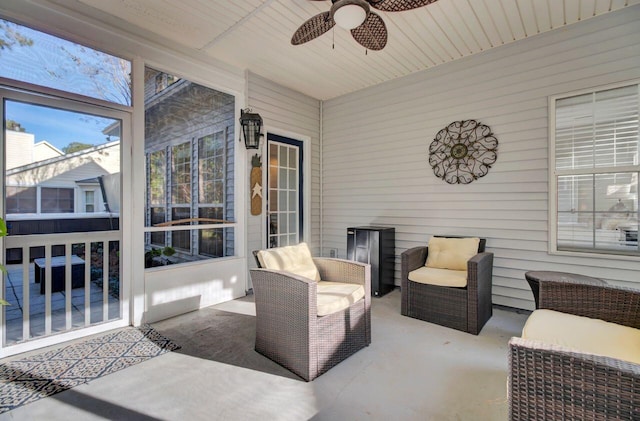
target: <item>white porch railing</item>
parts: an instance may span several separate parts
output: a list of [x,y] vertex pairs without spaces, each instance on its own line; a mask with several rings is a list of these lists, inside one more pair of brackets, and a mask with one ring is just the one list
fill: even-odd
[[[100,322],[109,321],[109,294],[110,242],[120,242],[120,231],[101,231],[92,232],[17,236],[9,236],[4,239],[5,249],[18,248],[22,250],[22,342],[33,338],[31,322],[32,305],[30,297],[36,284],[30,282],[30,248],[44,247],[44,276],[40,278],[40,282],[44,282],[44,337],[53,334],[52,326],[53,314],[52,301],[54,281],[52,275],[52,250],[54,246],[64,246],[64,308],[65,312],[64,331],[74,330],[73,319],[73,307],[78,308],[78,303],[72,304],[72,270],[74,264],[78,264],[77,260],[72,263],[73,251],[73,246],[84,245],[84,255],[77,257],[84,260],[84,312],[81,307],[79,312],[84,314],[84,323],[79,327],[77,321],[75,328],[82,327],[87,327],[91,325],[92,290],[91,285],[92,251],[92,245],[102,244],[102,316]],[[7,341],[7,320],[3,317],[3,330],[4,346]],[[122,285],[120,284],[118,303],[119,308],[118,315],[122,317],[121,305]],[[34,263],[35,270],[42,270]],[[122,281],[119,273],[118,282]]]

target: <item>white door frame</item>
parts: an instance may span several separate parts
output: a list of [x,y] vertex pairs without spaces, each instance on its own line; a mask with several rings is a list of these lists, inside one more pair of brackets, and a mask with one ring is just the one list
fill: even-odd
[[[302,169],[303,179],[303,203],[304,207],[303,214],[303,228],[302,233],[305,242],[310,243],[311,227],[310,213],[311,205],[311,137],[293,132],[268,126],[265,126],[264,146],[263,154],[265,158],[267,154],[267,142],[268,134],[272,134],[303,142],[303,165]],[[268,233],[265,228],[264,230],[266,219],[263,219],[261,223],[262,228],[262,245],[266,247],[268,239]],[[263,179],[265,181],[264,192],[268,187],[266,183],[268,175],[268,162],[262,166],[263,174]],[[263,199],[262,210],[262,215],[268,219],[267,208],[267,201]]]

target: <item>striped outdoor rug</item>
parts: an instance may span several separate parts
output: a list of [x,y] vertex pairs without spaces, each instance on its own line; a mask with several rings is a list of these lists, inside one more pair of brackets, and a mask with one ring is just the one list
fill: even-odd
[[139,363],[181,347],[161,335],[147,324],[138,328],[130,327],[89,339],[58,349],[0,364],[0,413],[6,412],[18,407],[41,399]]

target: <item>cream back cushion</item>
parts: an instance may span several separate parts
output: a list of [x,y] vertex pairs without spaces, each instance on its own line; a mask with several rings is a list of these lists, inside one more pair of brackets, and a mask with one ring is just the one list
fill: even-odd
[[540,309],[534,311],[527,320],[522,332],[522,338],[541,341],[545,343],[559,345],[576,351],[609,357],[640,364],[640,330],[629,327],[591,318],[558,312],[553,310]]
[[463,271],[467,271],[467,261],[478,253],[478,247],[480,242],[480,238],[453,238],[431,237],[428,244],[428,254],[426,264],[427,267]]
[[318,281],[320,280],[320,274],[314,262],[310,251],[307,244],[303,242],[297,245],[281,247],[272,249],[262,250],[257,253],[258,260],[263,268],[286,271],[301,276]]

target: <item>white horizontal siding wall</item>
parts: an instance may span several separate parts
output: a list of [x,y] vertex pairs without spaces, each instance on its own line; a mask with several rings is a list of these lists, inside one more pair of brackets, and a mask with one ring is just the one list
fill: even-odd
[[[255,112],[259,113],[263,119],[265,126],[272,130],[292,133],[310,138],[311,146],[311,174],[303,174],[307,177],[311,176],[311,191],[306,193],[311,195],[311,208],[304,211],[309,212],[311,227],[310,238],[306,240],[314,253],[318,252],[320,245],[320,152],[319,142],[320,136],[320,101],[270,81],[253,73],[249,73],[248,80],[248,93],[249,97],[248,106]],[[251,252],[265,247],[264,243],[266,224],[266,217],[264,213],[258,216],[248,216],[247,233],[248,231],[247,252],[250,266],[255,267]],[[263,139],[261,148],[263,168],[266,164],[266,152]],[[248,157],[248,171],[251,171],[251,153]],[[246,197],[248,211],[250,198]]]
[[[325,102],[323,106],[323,248],[338,248],[340,257],[346,256],[346,230],[348,226],[371,224],[396,227],[396,284],[399,284],[400,254],[408,248],[424,244],[433,234],[470,235],[486,237],[488,249],[495,253],[493,288],[495,304],[533,309],[533,297],[524,279],[524,272],[530,270],[556,270],[589,274],[623,285],[640,283],[640,260],[629,261],[548,255],[548,118],[547,96],[640,77],[640,6],[635,6],[508,45]],[[438,131],[455,120],[475,119],[491,127],[499,142],[497,161],[487,176],[467,185],[450,185],[435,176],[428,162],[428,147]]]

